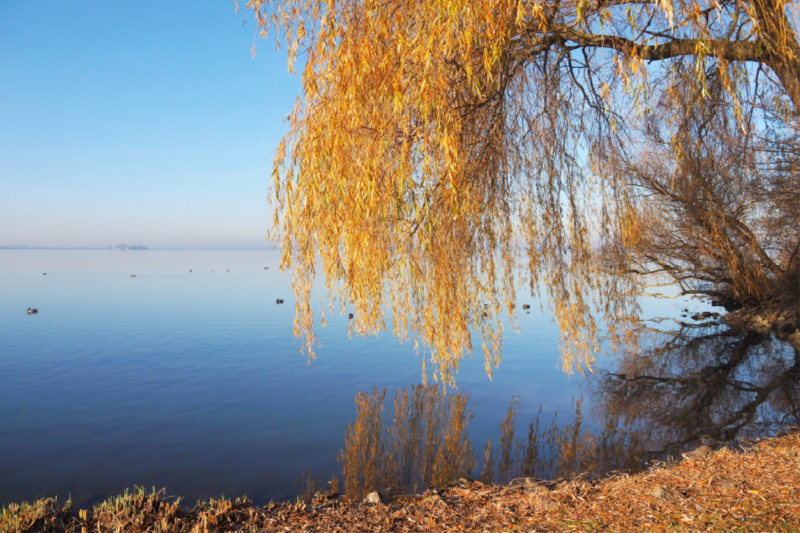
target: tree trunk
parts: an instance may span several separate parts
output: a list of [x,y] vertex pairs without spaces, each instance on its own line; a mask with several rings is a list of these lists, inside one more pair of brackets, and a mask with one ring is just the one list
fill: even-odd
[[797,64],[796,60],[790,64],[785,63],[769,64],[770,68],[775,72],[787,94],[792,101],[794,107],[795,115],[800,115],[800,69]]
[[795,115],[800,115],[800,48],[793,29],[785,11],[785,0],[754,0],[754,5],[759,25],[759,32],[763,41],[768,47],[770,59],[766,63],[776,74],[793,104]]

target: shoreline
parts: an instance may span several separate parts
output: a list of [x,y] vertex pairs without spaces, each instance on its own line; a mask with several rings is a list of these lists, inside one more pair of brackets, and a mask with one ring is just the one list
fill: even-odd
[[763,306],[761,307],[743,307],[732,311],[722,317],[723,322],[731,329],[745,332],[750,331],[765,335],[771,335],[788,344],[796,350],[800,352],[800,324],[798,320],[800,313],[794,306]]
[[281,531],[285,532],[386,531],[408,532],[437,531],[644,531],[670,529],[685,531],[800,531],[800,434],[796,430],[786,435],[767,438],[738,449],[702,450],[685,454],[681,462],[657,463],[639,474],[619,474],[592,481],[572,480],[558,483],[518,480],[510,486],[485,484],[463,478],[441,490],[431,489],[418,496],[399,496],[386,503],[350,500],[319,493],[308,501],[273,503],[258,508],[245,498],[205,501],[190,509],[180,507],[180,499],[162,499],[160,493],[137,492],[111,498],[89,510],[74,510],[46,498],[30,504],[9,504],[0,515],[0,533],[42,531],[86,533],[120,531],[137,532]]

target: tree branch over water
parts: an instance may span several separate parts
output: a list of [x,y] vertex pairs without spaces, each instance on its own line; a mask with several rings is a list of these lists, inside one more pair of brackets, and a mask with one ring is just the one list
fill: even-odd
[[[400,1],[253,0],[248,3],[264,35],[271,30],[287,48],[291,69],[302,54],[302,92],[290,119],[290,131],[276,152],[272,198],[276,211],[273,234],[281,242],[284,269],[292,265],[297,303],[296,329],[312,357],[315,343],[311,285],[316,274],[324,276],[330,300],[355,307],[354,334],[373,334],[390,329],[400,340],[415,339],[439,379],[451,384],[461,359],[481,343],[487,372],[499,363],[502,344],[502,313],[514,314],[517,285],[526,283],[533,294],[545,293],[562,333],[562,359],[565,370],[591,367],[596,351],[636,345],[638,298],[649,275],[633,274],[638,238],[649,232],[642,219],[644,204],[663,206],[674,170],[684,168],[691,151],[679,121],[692,121],[694,105],[712,125],[724,114],[728,131],[739,131],[749,140],[740,146],[744,173],[759,166],[769,134],[780,123],[791,130],[800,106],[800,48],[797,37],[797,3],[780,0],[725,0],[718,2],[451,0],[446,2]],[[641,186],[608,165],[635,155],[655,127],[670,129],[671,137],[664,139],[663,186],[644,199]],[[797,268],[772,248],[736,213],[729,213],[727,240],[748,250],[741,257],[748,266],[753,250],[772,278]],[[721,282],[742,272],[700,262],[690,266]],[[688,256],[679,264],[664,260],[660,268],[687,267]],[[770,173],[793,182],[794,170]],[[608,262],[608,248],[617,248],[620,260]],[[682,93],[694,98],[690,107],[679,104]],[[701,103],[708,97],[725,104],[714,107]],[[689,109],[679,118],[669,108]],[[717,135],[714,142],[734,141]]]

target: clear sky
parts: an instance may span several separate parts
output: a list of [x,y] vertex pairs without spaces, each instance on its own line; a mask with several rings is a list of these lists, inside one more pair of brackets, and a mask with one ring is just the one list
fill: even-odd
[[256,40],[256,57],[250,58],[256,28],[250,16],[242,10],[237,14],[231,0],[110,2],[70,0],[66,2],[0,2],[0,245],[99,247],[122,243],[167,247],[258,247],[267,245],[264,235],[272,220],[266,198],[274,150],[287,127],[284,120],[299,93],[299,78],[288,73],[284,53],[275,50],[274,40]]

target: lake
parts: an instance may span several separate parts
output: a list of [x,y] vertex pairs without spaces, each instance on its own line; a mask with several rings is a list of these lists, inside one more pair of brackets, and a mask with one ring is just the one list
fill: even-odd
[[[387,388],[387,405],[395,392],[421,382],[422,361],[410,343],[400,344],[392,335],[348,339],[348,318],[335,314],[317,331],[321,345],[311,363],[300,353],[301,341],[293,337],[294,304],[289,273],[281,273],[276,250],[0,250],[0,505],[54,495],[84,507],[135,486],[166,488],[166,494],[183,496],[189,506],[199,499],[246,495],[258,503],[293,498],[303,490],[302,474],[310,470],[319,480],[343,473],[337,457],[344,449],[345,425],[356,420],[355,393]],[[559,420],[570,422],[577,399],[583,398],[584,423],[593,431],[601,430],[609,413],[619,417],[637,413],[639,426],[678,447],[708,437],[764,434],[797,422],[797,354],[775,341],[739,338],[718,327],[699,332],[666,353],[656,350],[599,362],[600,372],[586,378],[559,370],[558,331],[547,312],[522,291],[519,298],[518,333],[505,333],[502,362],[490,381],[484,372],[482,353],[463,363],[456,381],[475,415],[467,430],[480,464],[487,440],[497,441],[513,395],[518,398],[519,437],[537,415],[544,426],[559,412]],[[695,300],[646,301],[646,315],[678,317],[688,304],[692,311],[711,308]],[[523,302],[532,304],[529,314],[520,309]],[[28,306],[40,310],[36,315],[26,314]],[[745,342],[745,357],[735,350]]]

